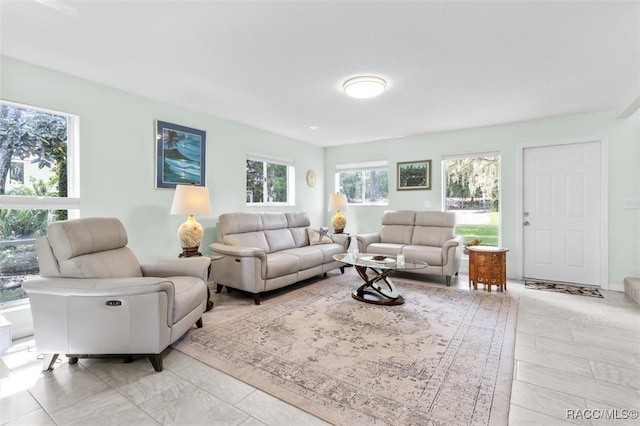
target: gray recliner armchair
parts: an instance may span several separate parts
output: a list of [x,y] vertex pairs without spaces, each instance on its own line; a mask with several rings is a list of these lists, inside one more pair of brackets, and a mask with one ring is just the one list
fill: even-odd
[[127,245],[127,234],[121,222],[114,218],[86,218],[52,223],[48,228],[46,237],[39,237],[36,244],[41,277],[25,281],[23,286],[30,299],[37,350],[45,354],[44,369],[51,370],[58,354],[67,354],[70,364],[75,364],[80,357],[114,355],[129,357],[136,355],[147,355],[156,371],[163,370],[161,352],[195,325],[200,329],[207,300],[207,281],[210,259],[206,257],[182,259],[156,259],[140,262]]

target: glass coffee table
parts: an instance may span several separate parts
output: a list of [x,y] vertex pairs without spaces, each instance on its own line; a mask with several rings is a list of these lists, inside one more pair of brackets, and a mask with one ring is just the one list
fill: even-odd
[[[397,289],[390,276],[393,272],[398,271],[426,268],[428,263],[420,261],[405,261],[398,264],[396,256],[381,255],[368,253],[364,254],[341,253],[333,256],[334,260],[354,266],[356,270],[365,283],[357,289],[352,292],[352,297],[362,302],[381,305],[399,305],[404,303],[403,297],[398,293]],[[371,276],[366,272],[370,269],[376,276]]]

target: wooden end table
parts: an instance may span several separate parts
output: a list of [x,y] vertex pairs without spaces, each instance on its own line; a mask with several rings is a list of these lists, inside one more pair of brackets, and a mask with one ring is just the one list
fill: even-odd
[[507,248],[487,246],[468,246],[469,254],[469,287],[473,286],[474,290],[477,290],[477,283],[485,284],[488,292],[491,292],[491,286],[496,285],[499,291],[506,291],[506,254],[509,250]]

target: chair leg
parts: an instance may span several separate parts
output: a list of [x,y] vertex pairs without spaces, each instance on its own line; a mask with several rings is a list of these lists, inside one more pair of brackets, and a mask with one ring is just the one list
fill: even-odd
[[202,328],[203,326],[203,324],[202,317],[198,319],[195,324],[197,328]]
[[59,354],[42,354],[44,355],[43,360],[43,371],[51,371],[53,370],[53,366],[55,363],[57,359]]
[[254,302],[256,305],[260,305],[261,301],[260,298],[260,294],[258,293],[254,293],[253,296]]
[[163,362],[161,354],[149,354],[148,357],[154,368],[156,372],[161,372],[163,369]]
[[451,276],[447,276],[445,277],[446,281],[446,286],[450,286],[451,284]]
[[342,266],[339,268],[341,272],[341,274],[344,274],[345,269],[344,266]]
[[74,365],[78,363],[78,357],[72,356],[68,356],[68,364],[70,365]]
[[221,293],[223,286],[224,285],[218,284],[216,284],[216,293]]

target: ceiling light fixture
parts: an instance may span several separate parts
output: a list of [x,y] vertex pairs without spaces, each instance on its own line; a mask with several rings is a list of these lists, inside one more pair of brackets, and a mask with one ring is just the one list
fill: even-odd
[[351,97],[361,99],[371,98],[379,95],[383,93],[386,87],[386,81],[380,77],[370,76],[360,76],[351,78],[344,82],[343,86],[345,94]]

